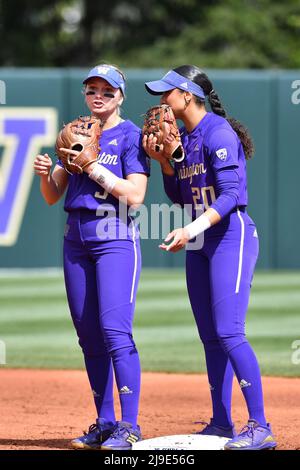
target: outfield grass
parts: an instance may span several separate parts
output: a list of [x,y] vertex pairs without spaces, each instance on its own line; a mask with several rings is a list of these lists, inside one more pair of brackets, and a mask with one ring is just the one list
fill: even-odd
[[[6,347],[6,365],[1,367],[61,368],[84,368],[82,356],[70,317],[65,295],[63,277],[60,271],[53,270],[48,272],[39,271],[0,271],[0,340],[4,342]],[[143,370],[175,372],[205,372],[205,367],[203,350],[199,342],[186,291],[184,274],[183,270],[154,270],[144,269],[141,279],[136,309],[135,326],[135,339],[140,353]],[[263,375],[300,376],[300,365],[292,364],[292,343],[300,338],[300,272],[256,272],[247,320],[247,335],[257,354]]]

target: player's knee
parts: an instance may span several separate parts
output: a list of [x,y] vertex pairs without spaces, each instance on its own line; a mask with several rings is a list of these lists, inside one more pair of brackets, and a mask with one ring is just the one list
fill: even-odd
[[220,348],[220,344],[219,340],[217,336],[212,337],[208,337],[201,335],[200,334],[200,338],[206,351],[210,351],[217,350]]
[[128,348],[132,349],[132,348],[136,349],[135,344],[132,336],[130,333],[109,329],[104,329],[104,338],[107,350],[111,354],[120,349]]
[[107,355],[107,350],[106,346],[102,340],[102,342],[98,341],[90,341],[86,338],[80,338],[79,340],[79,344],[81,348],[84,355],[84,356],[89,357],[100,357],[104,355]]
[[245,337],[245,334],[240,333],[238,334],[229,334],[225,332],[218,334],[219,338],[219,341],[221,346],[226,353],[228,353],[233,349],[243,343],[247,341]]

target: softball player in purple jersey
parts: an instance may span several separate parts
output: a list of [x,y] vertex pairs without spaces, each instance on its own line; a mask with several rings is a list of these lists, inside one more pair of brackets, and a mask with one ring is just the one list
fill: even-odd
[[[165,191],[172,201],[183,206],[189,203],[193,208],[193,221],[183,228],[176,229],[169,234],[161,247],[165,251],[177,252],[200,234],[205,239],[201,248],[186,251],[186,273],[188,293],[199,333],[204,347],[212,401],[213,415],[210,422],[199,434],[220,436],[230,438],[225,448],[229,450],[262,449],[275,448],[276,444],[270,426],[265,420],[260,370],[256,357],[245,335],[245,320],[253,274],[258,254],[259,246],[256,228],[246,209],[248,201],[247,193],[246,158],[251,157],[253,150],[252,142],[245,128],[237,121],[226,118],[226,114],[209,78],[195,66],[185,65],[170,71],[160,80],[146,83],[148,93],[161,96],[161,103],[170,105],[176,117],[184,122],[181,135],[185,156],[183,161],[172,166],[163,153],[163,149],[158,147],[154,136],[144,137],[143,145],[149,155],[160,162],[164,180]],[[231,418],[232,387],[234,372],[239,382],[249,411],[249,422],[237,436]],[[213,112],[208,112],[205,107],[207,97]],[[199,217],[199,208],[202,213]]]
[[[114,66],[103,64],[92,69],[84,81],[85,101],[92,115],[105,122],[100,140],[101,151],[97,162],[88,166],[82,175],[69,175],[58,161],[51,175],[52,162],[48,154],[36,156],[34,165],[36,173],[41,176],[41,193],[49,205],[57,202],[68,186],[65,202],[65,209],[68,213],[64,239],[64,270],[67,295],[72,318],[84,356],[85,364],[93,394],[98,416],[97,420],[84,435],[72,441],[72,446],[77,449],[130,449],[133,443],[142,438],[137,421],[141,375],[139,357],[132,335],[132,328],[137,288],[141,266],[139,235],[128,213],[128,206],[138,206],[144,200],[149,172],[149,159],[142,147],[140,129],[130,121],[121,119],[119,110],[125,95],[125,80],[123,74]],[[122,420],[116,423],[113,398],[113,371],[119,392]]]

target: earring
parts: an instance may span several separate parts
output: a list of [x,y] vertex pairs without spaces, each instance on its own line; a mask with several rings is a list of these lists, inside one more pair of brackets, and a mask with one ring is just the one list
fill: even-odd
[[187,108],[190,102],[190,100],[187,100],[185,97],[185,110]]

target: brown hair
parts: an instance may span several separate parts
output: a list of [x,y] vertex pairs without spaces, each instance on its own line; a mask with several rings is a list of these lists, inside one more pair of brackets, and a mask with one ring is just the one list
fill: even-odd
[[[249,159],[254,155],[254,145],[251,137],[248,131],[244,125],[235,119],[228,117],[226,112],[222,105],[220,98],[214,89],[212,83],[206,74],[197,67],[192,65],[185,65],[172,69],[177,73],[190,80],[200,86],[203,90],[208,99],[212,112],[225,118],[229,123],[238,136],[242,144],[246,158]],[[204,105],[204,100],[196,96],[195,95],[196,103]]]

